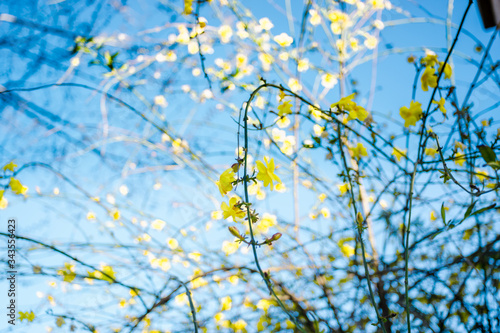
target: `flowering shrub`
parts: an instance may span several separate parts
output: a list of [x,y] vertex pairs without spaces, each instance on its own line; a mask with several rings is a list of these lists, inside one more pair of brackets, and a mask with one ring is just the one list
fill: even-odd
[[[0,174],[0,209],[19,219],[17,267],[29,284],[30,299],[19,308],[18,323],[30,331],[151,332],[301,332],[494,331],[498,329],[498,234],[499,149],[497,60],[492,48],[498,31],[490,32],[486,43],[470,32],[471,3],[450,5],[448,18],[417,17],[424,6],[378,0],[355,0],[275,4],[252,11],[253,4],[234,0],[199,1],[144,3],[144,12],[133,4],[113,4],[113,16],[90,15],[82,5],[50,4],[62,19],[66,10],[74,12],[75,29],[95,20],[89,32],[29,22],[15,17],[17,6],[0,18],[12,26],[10,33],[26,40],[8,46],[17,63],[0,94],[7,106],[1,121],[5,155]],[[435,26],[444,27],[446,40],[437,38]],[[16,72],[28,66],[20,88]],[[38,41],[29,54],[20,46]],[[98,13],[100,6],[88,5]]]

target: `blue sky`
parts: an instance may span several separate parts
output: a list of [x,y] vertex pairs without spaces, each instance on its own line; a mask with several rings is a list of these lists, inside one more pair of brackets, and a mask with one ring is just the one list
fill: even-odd
[[[100,196],[104,202],[107,194],[112,194],[116,199],[118,207],[126,212],[128,218],[135,216],[145,220],[160,218],[169,221],[169,231],[151,235],[159,240],[178,235],[181,228],[188,229],[193,223],[201,230],[209,220],[210,211],[218,209],[220,199],[214,185],[190,171],[156,172],[135,174],[129,166],[133,162],[137,168],[168,164],[176,162],[146,149],[138,148],[132,143],[108,142],[106,164],[100,157],[89,150],[72,147],[62,144],[57,136],[65,133],[64,128],[40,129],[34,121],[19,114],[12,108],[4,108],[1,117],[5,120],[2,126],[4,144],[0,154],[6,163],[14,157],[19,164],[33,161],[49,161],[92,194]],[[111,231],[106,225],[109,219],[104,210],[86,200],[73,188],[46,170],[34,169],[19,176],[34,196],[35,186],[40,186],[43,194],[40,198],[24,201],[9,195],[10,208],[1,212],[2,219],[13,215],[18,221],[18,234],[48,241],[73,242],[107,242],[115,236],[122,237],[127,245],[132,241],[125,231]],[[138,88],[150,102],[158,94],[165,94],[169,103],[164,122],[179,132],[183,132],[193,148],[210,152],[206,157],[219,171],[233,163],[237,127],[232,118],[236,113],[219,111],[217,100],[198,105],[179,93],[181,84],[191,84],[194,90],[203,91],[208,86],[202,76],[195,78],[188,76],[190,70],[162,73],[161,79],[143,87],[138,84]],[[376,70],[376,91],[372,109],[377,116],[386,115],[400,121],[397,110],[411,101],[411,87],[415,69],[405,59],[411,54],[420,57],[424,55],[422,44],[435,50],[443,60],[448,43],[445,25],[425,22],[393,26],[385,25],[378,52],[382,53],[391,48],[416,48],[401,54],[392,54],[378,58]],[[58,88],[20,94],[77,123],[85,124],[85,130],[74,129],[75,137],[81,140],[101,134],[101,113],[97,111],[100,104],[99,98],[85,90],[66,88]],[[131,12],[114,17],[101,33],[112,36],[124,31],[130,34],[163,24],[167,15],[155,6],[145,2],[131,2]],[[136,134],[141,134],[149,140],[145,144],[161,144],[160,133],[114,104],[108,103],[109,119],[116,136],[137,138]],[[463,33],[452,60],[458,70],[454,78],[459,96],[464,94],[476,70],[469,63],[480,60],[481,54],[474,51],[477,42]],[[294,23],[295,35],[289,29],[289,24],[278,7],[285,7],[284,2],[250,1],[245,3],[257,19],[268,16],[274,24],[273,35],[285,32],[297,39],[298,21]],[[39,300],[34,297],[35,291],[52,292],[45,282],[56,278],[36,279],[19,275],[18,286],[20,290],[18,305],[20,310],[32,309],[43,318],[44,307],[38,307]],[[401,1],[394,4],[409,12],[414,17],[428,17],[431,12],[435,19],[446,20],[447,1],[418,1]],[[292,222],[291,193],[279,197],[272,196],[258,207],[264,212],[276,213],[283,221]],[[348,79],[358,81],[356,87],[361,92],[357,103],[367,105],[373,70],[371,62],[366,62],[354,70]],[[475,4],[468,15],[464,29],[478,40],[485,44],[493,31],[484,32]],[[471,98],[478,110],[485,109],[498,99],[494,85],[486,84]],[[218,240],[228,239],[224,233],[227,224],[214,223],[211,233],[203,233],[201,242],[209,248],[220,248]],[[61,76],[61,72],[45,69],[24,84],[29,87],[57,81]],[[301,216],[307,218],[309,207],[316,202],[316,194],[301,188]],[[211,67],[215,58],[233,56],[235,52],[230,45],[216,47],[213,56],[207,56],[207,62]],[[228,95],[217,94],[221,100],[227,99],[238,107],[248,98],[248,92],[238,91]],[[317,167],[322,175],[328,176],[337,171],[327,167],[322,153],[313,152],[308,156],[319,161]],[[457,25],[465,9],[466,1],[455,1],[452,22]],[[63,260],[56,256],[43,257],[40,253],[34,260],[58,268]],[[117,260],[114,254],[99,254],[94,257],[84,258],[97,265],[105,260]],[[336,86],[328,94],[323,106],[327,107],[340,97]],[[18,78],[25,69],[24,65],[12,69],[12,76],[4,75],[6,82]],[[84,66],[81,72],[87,71],[101,81],[102,68]],[[122,45],[122,60],[130,60],[137,56],[136,52]],[[85,219],[89,209],[100,215],[99,223],[91,224]],[[402,15],[384,13],[381,18],[384,22],[403,19]],[[100,84],[78,73],[73,78],[75,82]],[[419,91],[416,98],[425,106],[431,94]],[[399,136],[401,129],[388,121],[388,132]],[[171,74],[176,86],[165,88],[162,81]],[[0,55],[13,56],[13,63],[27,63],[24,59],[12,55],[5,49]],[[297,2],[291,1],[293,18],[298,19],[301,8],[296,7]],[[287,84],[271,73],[265,73],[264,78],[270,81]],[[142,104],[132,95],[123,94],[128,101],[136,106]],[[498,128],[499,114],[491,112],[486,115],[495,119],[494,127]],[[490,52],[496,60],[500,50],[497,42]],[[121,196],[119,188],[127,184],[130,194]],[[186,121],[186,114],[195,114],[194,121]],[[211,24],[212,17],[205,8],[201,14],[206,15]],[[168,39],[167,32],[151,38]],[[60,188],[61,196],[53,194],[53,187]],[[285,174],[283,178],[291,187],[291,177]],[[162,184],[161,190],[150,190],[158,183]],[[312,88],[313,75],[305,78]],[[91,14],[84,14],[78,19],[85,21]],[[10,12],[9,6],[2,6],[2,12]],[[17,142],[15,133],[21,133],[22,138]],[[150,78],[154,70],[143,72]],[[31,245],[19,242],[26,250]],[[234,17],[229,17],[227,23],[234,23]],[[451,29],[451,38],[455,35],[457,29]],[[9,29],[9,25],[2,21],[1,26]],[[113,93],[122,94],[122,89],[116,89]],[[82,251],[80,255],[87,256],[90,252]],[[32,329],[42,329],[45,323]],[[19,329],[19,333],[26,326],[20,324]],[[317,38],[321,41],[323,37],[319,32]],[[66,58],[63,68],[69,66]],[[114,160],[113,153],[121,156]],[[327,229],[323,224],[314,226]],[[397,144],[404,145],[402,138]],[[105,297],[102,302],[112,301]]]

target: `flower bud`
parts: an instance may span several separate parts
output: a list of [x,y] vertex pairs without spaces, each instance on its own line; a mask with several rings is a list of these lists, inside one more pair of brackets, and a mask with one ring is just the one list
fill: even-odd
[[233,235],[239,239],[241,239],[242,238],[240,234],[238,229],[236,227],[232,226],[228,227],[228,229],[232,235]]
[[271,238],[267,240],[268,245],[269,244],[275,241],[276,241],[281,238],[282,234],[280,233],[275,233]]
[[360,224],[362,223],[364,219],[362,214],[363,213],[359,212],[358,211],[356,219],[359,225]]
[[237,173],[239,169],[240,165],[240,163],[234,163],[231,167],[234,173]]

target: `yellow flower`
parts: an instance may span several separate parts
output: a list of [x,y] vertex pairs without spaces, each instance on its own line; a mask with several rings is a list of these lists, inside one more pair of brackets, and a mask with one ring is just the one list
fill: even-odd
[[216,314],[215,313],[214,318],[215,322],[218,323],[223,320],[224,316],[224,314],[220,312]]
[[264,30],[271,30],[274,26],[274,24],[268,19],[270,18],[265,17],[261,19],[260,18],[259,23],[260,27]]
[[309,10],[310,19],[309,17],[309,22],[314,26],[319,25],[321,22],[321,17],[316,10],[312,9]]
[[262,69],[265,71],[269,71],[271,69],[270,65],[273,63],[274,59],[272,56],[266,53],[260,53],[258,57],[262,65]]
[[267,233],[269,229],[277,224],[277,220],[276,216],[268,213],[264,213],[262,217],[258,222],[256,227],[256,231],[263,233]]
[[222,310],[220,311],[230,310],[232,306],[232,300],[230,296],[226,296],[221,299]]
[[302,86],[296,78],[290,78],[288,81],[288,85],[293,92],[297,92],[302,90]]
[[466,147],[463,143],[456,141],[455,142],[455,148],[456,150],[461,149],[459,150],[465,151]]
[[383,30],[385,26],[383,22],[380,20],[375,20],[373,23],[373,25],[376,29],[381,30]]
[[177,240],[173,238],[169,238],[168,240],[167,238],[167,244],[170,248],[171,249],[173,250],[177,248],[178,246],[178,242]]
[[360,121],[364,121],[367,117],[368,116],[368,112],[362,107],[358,105],[354,105],[350,111],[349,110],[349,114],[347,120],[359,119]]
[[232,285],[237,285],[239,281],[239,277],[237,275],[233,275],[229,277],[228,280]]
[[316,124],[312,126],[314,127],[313,128],[314,136],[319,137],[324,132],[324,128],[321,126],[317,124]]
[[247,323],[242,319],[240,319],[234,323],[234,329],[238,331],[245,329],[245,328],[247,325]]
[[222,173],[219,179],[216,183],[222,196],[224,196],[233,189],[233,187],[232,183],[235,179],[236,177],[233,169],[229,168]]
[[309,60],[306,58],[302,59],[301,58],[298,62],[297,69],[299,72],[304,72],[308,70],[309,68]]
[[433,53],[430,53],[433,51],[428,50],[428,51],[425,57],[421,59],[421,63],[427,67],[434,67],[438,62],[437,55]]
[[14,178],[10,178],[10,180],[9,185],[13,193],[20,195],[20,194],[24,194],[28,191],[28,187],[22,185],[19,180],[18,180]]
[[76,277],[75,268],[75,266],[70,264],[71,263],[65,263],[65,267],[64,268],[57,271],[57,274],[63,276],[63,281],[71,283]]
[[309,105],[308,110],[310,112],[312,119],[318,122],[322,120],[322,111],[317,108]]
[[245,217],[245,211],[244,211],[238,206],[237,206],[239,202],[237,198],[236,197],[232,197],[229,201],[229,206],[226,202],[222,202],[221,207],[222,212],[223,210],[223,218],[226,219],[230,217],[232,217],[233,221],[236,222],[236,220]]
[[193,0],[184,0],[184,9],[183,14],[188,15],[192,13],[192,8]]
[[458,166],[463,166],[464,162],[466,161],[465,156],[463,153],[457,153],[454,160],[455,164],[460,165]]
[[280,128],[287,128],[290,124],[291,122],[289,118],[284,116],[279,118],[276,121],[276,125]]
[[328,73],[324,74],[323,74],[321,78],[321,85],[326,88],[329,89],[333,88],[337,83],[338,81],[337,77],[335,75]]
[[352,94],[342,98],[336,103],[331,104],[331,108],[333,108],[337,107],[341,110],[345,110],[347,111],[352,110],[353,106],[357,104],[351,100],[355,97],[355,93]]
[[101,265],[101,270],[104,274],[101,275],[100,279],[108,282],[111,284],[116,281],[115,273],[112,267],[112,266],[105,265]]
[[239,243],[233,242],[224,241],[222,245],[222,251],[226,254],[224,255],[228,256],[234,253],[238,250],[239,246]]
[[264,187],[267,187],[269,184],[272,191],[274,189],[274,185],[273,181],[276,181],[277,183],[281,183],[281,181],[279,177],[274,173],[275,167],[274,160],[273,158],[269,159],[268,157],[264,157],[264,163],[261,161],[256,161],[257,168],[259,172],[258,173],[256,178],[264,182]]
[[426,67],[426,68],[421,78],[422,90],[424,91],[428,91],[428,87],[435,88],[437,85],[437,75],[436,77],[434,68],[430,67]]
[[337,40],[336,41],[336,46],[340,54],[341,53],[345,53],[346,51],[346,41],[343,39],[339,39]]
[[34,311],[26,312],[28,311],[24,312],[19,311],[19,319],[21,322],[25,319],[31,322],[34,320],[35,316],[36,315],[32,312]]
[[171,51],[168,52],[164,57],[165,60],[169,62],[175,62],[177,60],[177,56],[175,52],[171,50]]
[[214,210],[211,214],[211,219],[214,220],[218,220],[222,219],[222,212],[219,210],[215,211]]
[[126,307],[127,303],[126,299],[122,298],[119,303],[119,307],[124,308]]
[[435,221],[437,218],[436,212],[433,210],[432,212],[431,210],[430,217],[431,221]]
[[295,325],[291,320],[287,319],[285,323],[286,323],[286,328],[289,329],[294,329],[295,327]]
[[350,150],[352,154],[353,158],[357,158],[358,159],[362,157],[363,156],[368,156],[367,151],[363,144],[358,142],[356,147],[351,147]]
[[173,141],[172,142],[172,150],[174,154],[179,154],[189,147],[186,141],[179,138],[178,138]]
[[163,95],[159,95],[154,97],[154,104],[165,108],[166,107],[168,106],[168,102],[167,102],[165,97]]
[[359,42],[357,38],[355,38],[351,37],[349,40],[349,45],[353,51],[357,51],[359,48]]
[[118,220],[120,217],[120,213],[119,211],[115,209],[111,214],[111,215],[113,218],[113,220]]
[[294,150],[294,147],[296,143],[295,141],[295,137],[293,136],[286,136],[283,141],[283,143],[280,149],[284,154],[289,156],[293,154]]
[[401,159],[401,157],[406,157],[406,153],[407,151],[406,149],[402,149],[394,147],[393,150],[392,155],[394,155],[398,161],[398,163]]
[[159,219],[155,219],[151,224],[151,228],[161,231],[165,226],[166,224],[167,223]]
[[371,6],[375,9],[384,9],[385,7],[384,1],[382,0],[372,0],[369,2]]
[[189,304],[189,301],[187,296],[186,293],[184,293],[177,295],[175,298],[175,302],[179,305],[185,305]]
[[350,188],[349,184],[345,183],[346,184],[338,185],[337,185],[339,190],[341,193],[341,195],[344,195]]
[[342,244],[340,247],[342,253],[345,257],[349,258],[355,254],[355,250],[351,245],[347,244]]
[[475,170],[475,175],[479,180],[479,181],[483,182],[488,176],[488,172],[484,170],[477,168]]
[[404,106],[400,108],[400,114],[401,116],[405,121],[404,127],[408,127],[412,125],[415,125],[417,121],[421,118],[422,112],[421,103],[413,101],[411,101],[410,106],[410,108]]
[[10,162],[3,167],[3,171],[9,170],[13,172],[15,171],[15,169],[18,165],[13,162],[15,161],[12,161]]
[[201,261],[200,260],[200,256],[201,258],[202,254],[198,252],[193,252],[188,254],[188,258],[189,258],[197,262]]
[[364,44],[368,49],[375,49],[376,45],[377,47],[378,42],[377,38],[373,36],[369,36],[365,39]]
[[434,158],[435,156],[438,152],[437,148],[426,148],[425,150],[425,154],[429,156],[432,156]]
[[432,103],[437,104],[438,106],[438,107],[443,114],[446,114],[447,111],[444,106],[445,102],[445,100],[443,97],[438,101],[433,100]]
[[256,306],[260,309],[264,311],[267,311],[272,304],[272,302],[266,299],[262,299],[260,300],[259,300]]
[[62,327],[63,325],[64,323],[65,325],[65,321],[63,317],[58,317],[56,321],[56,326],[58,327]]
[[293,42],[293,38],[289,36],[289,35],[285,33],[281,33],[280,35],[276,36],[273,38],[276,43],[283,47],[286,47],[292,44]]
[[292,114],[292,110],[291,109],[293,105],[292,104],[290,101],[284,101],[277,107],[278,111],[278,115],[281,117],[287,114]]
[[287,96],[283,90],[280,90],[279,96],[279,100],[280,102]]
[[1,210],[6,209],[8,205],[8,201],[3,195],[4,190],[0,190],[0,208]]
[[219,28],[218,32],[222,43],[224,43],[224,44],[229,42],[231,38],[233,33],[231,27],[227,25],[224,25]]
[[200,277],[197,278],[191,281],[191,287],[192,289],[196,289],[204,286],[208,284],[208,283],[204,278]]
[[[447,63],[444,69],[444,70],[443,74],[445,75],[445,79],[450,79],[452,74],[452,70],[450,65],[451,64]],[[439,73],[442,69],[442,65],[443,67],[444,62],[439,62]]]
[[280,183],[275,186],[275,190],[278,192],[283,193],[287,190],[285,185],[282,183]]

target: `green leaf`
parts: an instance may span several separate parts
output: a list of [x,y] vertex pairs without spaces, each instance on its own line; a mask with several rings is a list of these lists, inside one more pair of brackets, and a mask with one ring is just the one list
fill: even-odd
[[494,162],[497,160],[496,155],[492,148],[488,146],[484,145],[479,145],[478,148],[482,156],[486,163]]
[[496,204],[492,204],[492,205],[482,208],[472,213],[471,216],[474,215],[480,214],[484,212],[492,209],[495,208]]
[[441,210],[441,214],[444,225],[446,226],[446,211],[444,205],[444,203],[442,203]]
[[438,170],[442,175],[441,174],[440,178],[443,178],[443,182],[445,183],[449,180],[451,179],[451,178],[447,172],[446,170]]
[[496,161],[492,161],[494,162],[489,162],[486,164],[496,170],[500,169],[500,162]]
[[106,61],[106,65],[109,66],[111,63],[112,65],[113,60],[109,52],[110,51],[106,51],[104,55],[105,61]]
[[477,202],[478,201],[474,201],[468,208],[464,216],[464,220],[470,216],[474,207]]

